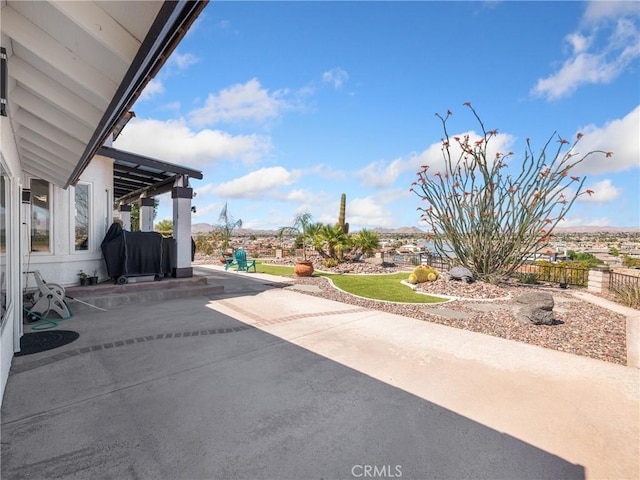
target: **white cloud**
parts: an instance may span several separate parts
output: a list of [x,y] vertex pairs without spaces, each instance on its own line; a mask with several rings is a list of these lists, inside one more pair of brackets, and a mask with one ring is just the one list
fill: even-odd
[[392,212],[384,208],[383,206],[376,198],[369,196],[370,197],[356,198],[349,202],[347,206],[347,219],[350,225],[361,227],[367,227],[390,226],[394,225],[394,218]]
[[271,196],[276,189],[283,186],[290,185],[300,178],[301,173],[297,170],[289,171],[281,166],[264,168],[254,171],[244,176],[222,184],[213,189],[212,192],[221,197],[236,198],[251,198],[260,199],[266,196]]
[[[558,223],[558,227],[562,228],[578,226],[611,226],[611,219],[607,217],[593,218],[576,217],[568,216],[566,219]],[[558,233],[555,234],[558,235]]]
[[622,189],[614,186],[609,178],[583,188],[583,190],[590,190],[594,192],[593,194],[583,194],[578,197],[578,201],[585,202],[610,202],[617,198],[622,193]]
[[336,169],[331,165],[322,164],[318,164],[304,171],[305,174],[312,174],[328,180],[337,180],[342,181],[347,179],[347,174],[345,171]]
[[586,160],[574,167],[574,172],[582,174],[596,174],[617,172],[640,167],[640,145],[638,141],[638,133],[640,129],[640,106],[636,106],[631,112],[622,118],[610,121],[602,127],[590,125],[584,127],[580,130],[584,135],[576,147],[576,153],[585,153],[596,150],[610,151],[614,154],[607,159],[603,154],[596,154],[589,156]]
[[164,121],[134,118],[130,121],[114,144],[115,147],[170,162],[196,167],[224,160],[240,160],[245,163],[252,163],[268,153],[271,148],[270,138],[257,135],[243,135],[233,136],[222,131],[205,129],[200,131],[195,131],[189,128],[183,120],[174,120]]
[[367,166],[356,172],[356,174],[361,180],[363,186],[375,188],[387,187],[395,182],[399,175],[409,167],[409,161],[398,158],[389,163],[382,160],[372,162]]
[[157,95],[159,95],[165,92],[164,86],[160,80],[156,79],[151,79],[147,84],[138,99],[140,101],[146,101]]
[[[419,153],[396,159],[389,163],[382,161],[375,161],[355,173],[366,187],[380,188],[390,186],[401,174],[406,172],[417,173],[424,164],[429,166],[428,174],[434,174],[445,169],[445,164],[442,149],[442,141],[432,144],[423,151]],[[496,152],[507,153],[515,141],[515,137],[509,134],[499,133],[489,140],[487,147],[487,157],[491,159],[495,157]],[[461,148],[454,139],[457,137],[461,139],[468,135],[471,143],[481,138],[476,132],[470,131],[451,135],[450,153],[453,160],[458,159],[462,152]]]
[[190,122],[197,126],[210,125],[222,122],[263,121],[277,117],[285,110],[292,108],[285,98],[288,94],[288,90],[279,90],[271,93],[260,85],[259,80],[255,78],[243,84],[236,84],[221,91],[217,94],[210,94],[203,107],[194,110],[189,114]]
[[348,79],[349,77],[348,73],[344,70],[339,67],[337,67],[322,73],[322,81],[325,83],[330,84],[333,88],[337,90],[342,88]]
[[606,1],[596,0],[588,3],[587,8],[582,19],[587,23],[599,22],[602,20],[610,18],[615,18],[620,16],[633,15],[638,15],[638,5],[636,1]]
[[[637,22],[640,17],[637,2],[613,2],[597,1],[589,4],[583,18],[584,32],[577,31],[566,36],[565,40],[571,47],[571,54],[558,71],[543,79],[539,79],[531,93],[549,99],[557,99],[571,94],[580,86],[586,84],[604,84],[615,80],[635,60],[640,57],[640,29]],[[608,38],[598,38],[607,34]]]
[[197,56],[193,54],[189,53],[181,54],[177,52],[174,52],[169,59],[168,63],[173,66],[180,70],[185,70],[190,66],[198,62],[199,60]]

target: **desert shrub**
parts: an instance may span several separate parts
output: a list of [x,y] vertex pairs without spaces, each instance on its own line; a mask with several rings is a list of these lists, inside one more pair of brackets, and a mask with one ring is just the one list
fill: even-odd
[[627,285],[622,285],[611,288],[618,302],[626,306],[634,308],[640,308],[640,288],[635,286]]
[[521,273],[518,275],[518,279],[520,283],[526,284],[530,284],[534,285],[539,283],[539,278],[538,274],[533,272],[528,272],[530,273]]
[[337,266],[340,262],[338,259],[334,258],[328,258],[323,261],[323,266],[327,268],[332,268]]
[[630,268],[635,268],[640,267],[640,258],[633,258],[625,255],[623,258],[623,266]]

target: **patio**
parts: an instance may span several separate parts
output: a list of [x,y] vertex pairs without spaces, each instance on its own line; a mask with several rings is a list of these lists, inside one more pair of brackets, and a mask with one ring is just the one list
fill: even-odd
[[281,277],[197,269],[224,281],[224,293],[112,308],[109,312],[82,311],[62,326],[80,333],[80,339],[56,350],[15,358],[2,407],[2,476],[8,478],[220,478],[359,478],[367,471],[412,478],[638,478],[638,370],[305,295],[289,289]]

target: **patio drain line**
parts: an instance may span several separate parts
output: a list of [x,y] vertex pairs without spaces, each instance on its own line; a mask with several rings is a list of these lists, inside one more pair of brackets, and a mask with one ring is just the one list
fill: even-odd
[[[192,331],[160,334],[115,341],[91,346],[77,348],[63,351],[59,353],[30,362],[26,363],[13,363],[10,370],[12,374],[20,373],[54,363],[61,360],[82,354],[96,351],[112,349],[155,340],[175,338],[181,338],[238,332],[253,329],[253,326],[243,326]],[[43,333],[55,333],[53,332],[40,332]]]

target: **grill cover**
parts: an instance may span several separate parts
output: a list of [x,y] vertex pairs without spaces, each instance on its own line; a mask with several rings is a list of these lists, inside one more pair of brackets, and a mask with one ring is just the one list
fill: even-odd
[[156,232],[131,232],[124,230],[119,223],[114,222],[110,227],[101,244],[101,248],[106,265],[108,275],[113,278],[123,276],[150,275],[161,275],[170,274],[175,266],[175,240],[171,238],[163,238],[161,234]]

